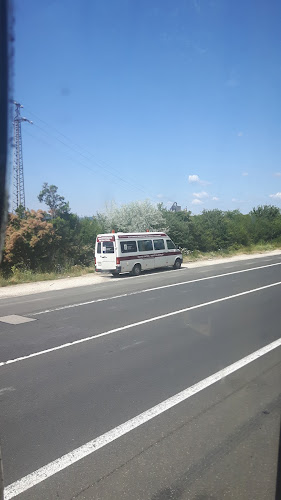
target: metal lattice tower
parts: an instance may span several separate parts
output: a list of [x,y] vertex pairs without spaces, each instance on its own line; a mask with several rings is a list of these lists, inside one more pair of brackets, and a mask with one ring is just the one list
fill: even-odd
[[24,181],[23,164],[22,145],[21,122],[25,121],[32,124],[33,122],[24,117],[21,117],[20,113],[20,109],[24,107],[20,103],[14,102],[15,106],[15,113],[13,125],[14,125],[14,147],[13,170],[13,210],[15,211],[20,205],[25,207],[25,196]]

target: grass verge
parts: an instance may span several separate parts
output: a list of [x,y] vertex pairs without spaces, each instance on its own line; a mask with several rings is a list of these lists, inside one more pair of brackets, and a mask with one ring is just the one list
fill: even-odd
[[[41,281],[55,280],[70,277],[76,277],[95,272],[94,264],[89,267],[77,266],[73,266],[60,272],[33,272],[29,270],[23,270],[15,269],[11,275],[7,278],[3,277],[0,273],[0,287],[17,284]],[[211,252],[205,252],[193,251],[183,255],[183,262],[192,262],[209,259],[224,258],[237,255],[257,253],[262,253],[278,249],[281,249],[281,244],[278,242],[274,243],[261,243],[253,245],[247,247],[243,246],[239,247],[231,247],[228,249],[223,249]]]
[[263,253],[274,250],[281,249],[281,244],[276,242],[277,243],[264,243],[254,244],[250,246],[231,247],[227,249],[221,249],[217,251],[207,252],[201,252],[196,250],[188,253],[187,255],[183,255],[183,262],[193,262],[201,260],[211,259],[224,258],[246,254]]
[[54,280],[70,277],[75,277],[82,276],[86,274],[95,272],[94,266],[87,267],[79,266],[73,266],[58,272],[35,272],[28,270],[23,270],[15,269],[13,273],[9,277],[5,278],[0,273],[0,287],[17,284],[41,281]]

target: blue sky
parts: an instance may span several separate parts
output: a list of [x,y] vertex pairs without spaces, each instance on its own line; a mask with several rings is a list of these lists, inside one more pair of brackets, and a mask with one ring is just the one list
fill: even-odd
[[280,99],[281,77],[281,33],[280,29],[281,5],[279,1],[243,0],[168,0],[56,0],[15,0],[15,36],[14,99],[24,104],[23,115],[34,121],[34,125],[22,124],[26,201],[28,208],[41,208],[37,196],[44,181],[57,185],[61,194],[68,200],[73,211],[81,215],[92,215],[103,209],[106,202],[113,200],[120,203],[149,198],[155,203],[161,201],[168,207],[174,201],[198,214],[203,208],[237,209],[246,212],[258,204],[274,204],[281,207],[281,108]]

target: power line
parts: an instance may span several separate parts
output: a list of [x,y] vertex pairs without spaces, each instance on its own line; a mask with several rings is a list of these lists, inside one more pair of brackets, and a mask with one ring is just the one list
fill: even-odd
[[[96,166],[100,168],[101,168],[113,177],[133,188],[143,192],[146,196],[148,193],[138,185],[129,181],[125,179],[119,175],[112,172],[107,168],[97,161],[95,161]],[[39,125],[35,124],[36,128],[37,128],[41,130],[48,135],[70,149],[71,150],[79,155],[83,158],[89,161],[91,161],[91,159],[87,156],[72,146],[67,144],[59,138],[55,136],[51,135],[51,134],[41,127]],[[90,167],[86,167],[90,170],[91,170]]]
[[[43,120],[30,110],[29,111],[31,114],[48,127],[56,131],[56,133],[63,137],[72,144],[68,144],[58,137],[52,134],[43,128],[36,124],[34,125],[39,129],[43,131],[43,132],[59,142],[79,155],[90,162],[93,157],[97,166],[105,171],[110,175],[114,177],[120,181],[139,191],[152,198],[154,198],[148,191],[148,190],[139,184],[139,180],[137,184],[133,181],[128,180],[121,176],[117,169],[112,167],[102,160],[97,160],[94,154],[90,152],[78,144],[73,141],[64,134],[57,129],[52,125],[48,124],[45,120]],[[81,150],[87,152],[90,157],[86,155],[77,149],[77,147]],[[73,145],[77,146],[76,149]]]
[[[98,172],[98,168],[94,166],[94,169],[83,163],[79,160],[68,155],[66,153],[59,150],[49,142],[27,131],[25,131],[25,133],[34,139],[41,142],[42,143],[46,146],[53,148],[54,150],[64,154],[67,159],[71,161],[77,165],[78,164],[85,168],[86,169],[92,174],[96,176],[96,172]],[[109,178],[111,183],[118,184],[118,180],[110,178],[109,174],[105,173],[108,177]],[[124,189],[128,190],[128,186],[124,186],[123,185]],[[136,188],[137,190],[137,186],[132,186]]]
[[[49,124],[44,120],[39,117],[33,112],[29,110],[29,111],[32,115],[36,117],[36,119],[47,125],[47,127],[51,128],[57,133],[63,137],[72,144],[76,145],[79,149],[83,150],[87,153],[97,161],[103,163],[108,166],[113,170],[119,173],[118,170],[113,167],[103,160],[98,159],[93,153],[88,151],[85,147],[83,147],[76,142],[69,138],[55,127],[53,125]],[[44,128],[43,130],[47,133],[48,133]]]

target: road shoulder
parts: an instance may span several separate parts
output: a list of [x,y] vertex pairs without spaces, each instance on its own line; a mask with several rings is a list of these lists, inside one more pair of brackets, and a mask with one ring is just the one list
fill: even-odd
[[[66,289],[94,285],[98,285],[105,282],[118,283],[118,278],[115,278],[108,274],[100,275],[91,273],[80,277],[73,277],[60,279],[49,281],[42,281],[8,286],[0,288],[0,300],[2,299],[14,297],[25,296],[52,291],[56,291]],[[200,261],[184,263],[183,267],[190,269],[229,263],[271,257],[281,255],[281,250],[275,250],[269,252],[253,254],[246,254],[225,258],[201,260]]]

